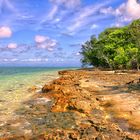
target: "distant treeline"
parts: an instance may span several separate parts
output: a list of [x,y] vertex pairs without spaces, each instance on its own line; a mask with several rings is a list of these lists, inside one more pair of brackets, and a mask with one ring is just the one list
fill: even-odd
[[116,27],[104,29],[106,30],[99,34],[98,38],[94,36],[92,36],[90,40],[86,42],[85,43],[82,47],[81,53],[83,57],[81,60],[83,65],[84,66],[88,65],[92,65],[96,67],[106,68],[115,69],[139,69],[140,67],[140,19],[133,21],[130,25],[122,27]]

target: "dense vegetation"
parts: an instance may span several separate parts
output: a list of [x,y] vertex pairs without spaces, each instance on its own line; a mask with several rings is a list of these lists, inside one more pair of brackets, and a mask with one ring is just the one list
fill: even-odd
[[119,27],[110,28],[106,29],[106,30],[99,34],[98,38],[94,36],[92,36],[90,40],[85,43],[82,47],[81,53],[83,57],[81,61],[82,61],[83,65],[84,66],[88,65],[92,65],[96,67],[108,68],[115,69],[132,69],[136,68],[139,69],[140,65],[140,19],[133,21],[130,25],[118,28]]

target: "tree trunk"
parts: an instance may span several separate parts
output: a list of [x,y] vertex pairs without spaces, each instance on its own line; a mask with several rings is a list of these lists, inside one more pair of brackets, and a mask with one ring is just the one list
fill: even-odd
[[138,62],[137,65],[137,69],[139,72],[140,69],[139,68],[140,66]]

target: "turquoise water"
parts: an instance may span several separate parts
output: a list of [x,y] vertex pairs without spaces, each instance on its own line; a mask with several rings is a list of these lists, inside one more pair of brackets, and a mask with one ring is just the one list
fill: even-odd
[[[22,93],[23,91],[26,92],[27,90],[27,89],[33,86],[41,86],[46,83],[55,78],[56,76],[57,78],[57,71],[61,69],[41,68],[28,68],[24,67],[22,68],[0,68],[0,94],[1,98],[8,97],[9,97],[18,92],[20,92],[20,95],[24,93]],[[11,94],[8,94],[9,93]]]
[[[29,90],[28,89],[34,86],[36,86],[38,89],[37,93],[41,89],[44,84],[48,83],[59,76],[57,74],[59,70],[64,70],[64,68],[43,68],[23,67],[15,67],[17,68],[8,67],[6,68],[0,68],[0,116],[1,120],[5,120],[10,118],[11,115],[12,117],[14,110],[16,110],[21,104],[21,103],[31,98],[35,93],[36,92],[29,92]],[[65,68],[65,69],[69,69],[67,68]]]

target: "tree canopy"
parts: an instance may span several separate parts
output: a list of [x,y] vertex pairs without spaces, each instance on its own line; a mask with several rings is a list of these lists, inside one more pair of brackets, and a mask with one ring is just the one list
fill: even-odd
[[122,27],[115,27],[106,29],[102,32],[100,33],[98,37],[94,36],[91,36],[90,40],[86,42],[82,45],[81,53],[83,57],[81,59],[83,66],[90,65],[92,65],[96,67],[108,68],[115,69],[130,69],[135,68],[139,69],[140,61],[140,19],[133,21],[130,25]]

